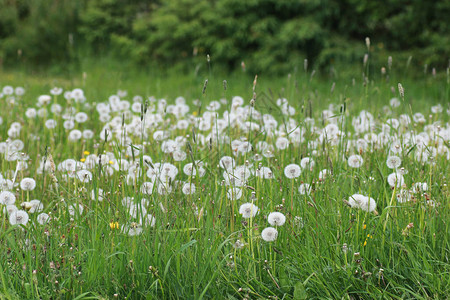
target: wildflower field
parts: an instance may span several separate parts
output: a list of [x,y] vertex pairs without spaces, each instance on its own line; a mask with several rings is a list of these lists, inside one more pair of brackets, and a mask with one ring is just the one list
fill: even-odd
[[277,81],[256,77],[221,78],[214,73],[177,83],[155,78],[134,83],[101,77],[93,78],[87,73],[78,80],[57,82],[45,79],[1,75],[0,83],[0,299],[395,299],[446,299],[450,292],[450,266],[449,121],[449,72],[428,72],[416,78],[391,74],[390,66],[372,77],[365,68],[364,73],[345,78],[319,79],[307,68]]

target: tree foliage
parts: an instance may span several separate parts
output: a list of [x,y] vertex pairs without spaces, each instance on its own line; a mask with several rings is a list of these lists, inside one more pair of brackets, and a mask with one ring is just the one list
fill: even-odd
[[304,58],[320,67],[334,61],[352,62],[363,57],[364,37],[369,36],[378,49],[385,51],[408,51],[423,63],[446,66],[450,51],[449,27],[450,1],[392,0],[371,1],[367,0],[247,0],[175,0],[171,1],[109,0],[72,1],[68,0],[0,0],[0,58],[6,64],[15,64],[20,58],[34,64],[61,62],[73,58],[74,49],[89,50],[92,54],[109,53],[139,64],[149,64],[172,65],[176,63],[188,64],[204,58],[206,54],[210,54],[214,63],[230,69],[238,67],[242,61],[254,72],[265,71],[286,72],[302,66]]

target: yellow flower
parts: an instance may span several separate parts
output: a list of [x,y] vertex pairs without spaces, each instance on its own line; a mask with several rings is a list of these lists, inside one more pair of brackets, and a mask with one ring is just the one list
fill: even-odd
[[113,164],[115,163],[111,160],[110,159],[109,164],[113,165],[111,164]]
[[88,151],[84,151],[83,154],[85,155],[89,155],[91,153]]
[[81,158],[80,160],[81,162],[85,162],[87,160],[85,158]]
[[116,220],[116,222],[110,222],[109,227],[110,225],[111,230],[118,229],[119,229],[119,224]]
[[367,229],[365,228],[367,227],[365,223],[363,226],[363,229]]
[[367,241],[366,239],[363,245],[364,246],[368,245],[367,244]]

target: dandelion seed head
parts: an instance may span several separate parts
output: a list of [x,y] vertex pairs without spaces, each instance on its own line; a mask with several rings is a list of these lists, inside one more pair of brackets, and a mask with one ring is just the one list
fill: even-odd
[[395,172],[388,175],[387,180],[388,184],[392,187],[397,187],[397,188],[401,187],[404,183],[404,179],[403,175],[399,172]]
[[275,226],[281,226],[285,224],[286,219],[285,215],[280,212],[272,212],[268,215],[267,219],[270,225]]
[[272,242],[276,240],[278,235],[278,232],[276,228],[271,227],[267,227],[261,232],[261,236],[264,241],[268,242]]
[[387,159],[386,163],[388,167],[388,168],[392,169],[396,169],[401,166],[401,161],[400,157],[396,156],[389,156]]
[[301,169],[299,165],[295,164],[290,164],[285,167],[284,172],[285,176],[289,179],[291,179],[299,177],[301,173]]
[[11,205],[15,203],[16,199],[15,195],[12,192],[8,191],[4,191],[0,192],[0,204],[7,205]]
[[23,178],[20,183],[20,186],[22,190],[27,191],[31,191],[35,189],[36,185],[36,181],[32,178]]
[[27,212],[23,210],[18,210],[16,211],[15,211],[9,215],[9,221],[11,225],[25,225],[27,224],[29,220],[29,216]]
[[255,217],[258,212],[258,207],[255,205],[251,203],[245,203],[241,205],[239,209],[239,213],[241,214],[243,218],[248,218]]
[[353,168],[360,168],[362,166],[363,162],[363,158],[359,155],[351,155],[348,159],[348,165]]

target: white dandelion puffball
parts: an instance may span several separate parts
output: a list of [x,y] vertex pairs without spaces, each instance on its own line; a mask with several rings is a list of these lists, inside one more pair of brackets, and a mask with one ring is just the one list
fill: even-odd
[[277,239],[278,233],[277,229],[272,227],[267,227],[261,232],[261,236],[264,241],[269,242],[275,241]]
[[363,158],[359,155],[351,155],[348,159],[348,165],[353,168],[360,168],[362,166],[363,162]]
[[329,170],[325,169],[324,169],[320,171],[318,176],[320,181],[321,179],[322,181],[326,179],[328,175],[331,175],[331,172]]
[[131,204],[129,208],[129,214],[134,218],[136,218],[144,216],[147,214],[147,210],[143,206],[136,204]]
[[153,215],[149,214],[148,214],[141,219],[141,224],[144,224],[142,225],[147,226],[154,227],[156,223],[156,219]]
[[185,183],[182,188],[182,190],[183,194],[188,195],[194,194],[196,190],[195,185],[191,183]]
[[75,116],[75,121],[78,123],[83,123],[87,121],[88,119],[88,115],[84,112],[78,112]]
[[367,212],[373,212],[376,208],[376,203],[374,199],[370,197],[366,197],[364,201],[360,205],[360,209]]
[[94,200],[103,201],[104,194],[103,189],[99,188],[98,189],[98,199],[96,199],[95,190],[92,190],[91,193],[91,199]]
[[133,204],[134,198],[135,197],[124,197],[121,202],[124,207],[128,208]]
[[52,119],[48,119],[45,123],[45,125],[48,129],[52,129],[56,128],[57,124],[57,122],[56,121]]
[[72,142],[75,142],[81,139],[83,135],[81,131],[77,129],[73,129],[75,130],[71,130],[68,136],[68,140]]
[[9,221],[11,225],[26,225],[29,220],[29,216],[27,212],[23,210],[18,210],[9,215]]
[[41,225],[42,225],[46,224],[49,220],[50,218],[48,214],[46,213],[42,213],[37,216],[37,222]]
[[6,85],[8,86],[4,86],[2,90],[3,94],[8,95],[12,95],[14,91],[14,88],[12,86]]
[[32,208],[32,204],[29,202],[24,202],[19,205],[25,210],[28,211]]
[[295,225],[300,228],[303,228],[304,227],[304,223],[303,218],[299,216],[295,216],[293,221],[294,225]]
[[275,226],[281,226],[285,224],[286,219],[285,215],[280,212],[272,212],[268,215],[267,219],[270,225]]
[[398,172],[395,172],[388,175],[387,180],[388,184],[392,187],[401,187],[404,183],[404,179],[402,174]]
[[311,192],[311,188],[310,184],[306,183],[304,183],[300,185],[298,189],[299,193],[303,195],[309,195]]
[[251,203],[245,203],[241,205],[239,209],[239,213],[241,214],[243,218],[248,218],[255,217],[258,212],[258,207],[255,205]]
[[374,199],[360,194],[355,194],[351,196],[350,196],[348,201],[350,206],[353,208],[358,208],[368,212],[373,212],[376,208],[376,203]]
[[287,138],[283,137],[279,137],[276,141],[276,142],[275,146],[276,144],[277,149],[282,150],[284,150],[288,148],[289,144],[289,140]]
[[145,182],[141,185],[141,189],[140,189],[143,194],[147,195],[151,195],[153,192],[154,184],[151,182]]
[[409,190],[405,189],[401,189],[399,193],[398,192],[396,196],[397,198],[397,202],[400,203],[404,203],[409,201],[413,199],[411,194]]
[[242,196],[242,189],[235,187],[234,188],[230,188],[227,192],[227,198],[231,200],[239,200]]
[[196,168],[195,168],[193,163],[187,163],[183,168],[183,172],[188,176],[195,176],[196,174]]
[[158,194],[163,195],[167,195],[171,193],[172,191],[172,185],[166,184],[167,183],[162,183],[160,182],[157,187],[157,190]]
[[179,150],[175,150],[172,154],[174,161],[184,161],[187,157],[187,156],[186,152]]
[[301,169],[299,165],[295,164],[290,164],[286,166],[284,170],[284,173],[287,178],[291,179],[299,177],[301,173]]
[[441,104],[437,104],[439,105],[433,106],[431,108],[431,112],[437,114],[437,113],[441,113],[443,110],[443,108]]
[[313,168],[315,164],[315,162],[312,158],[306,157],[301,160],[300,165],[302,169],[308,169],[312,171]]
[[52,99],[51,96],[47,95],[40,95],[38,98],[38,102],[39,106],[41,106],[49,104]]
[[128,234],[130,236],[135,236],[141,234],[143,230],[141,225],[137,223],[133,222],[128,226],[122,226],[121,230],[124,234]]
[[92,139],[94,136],[94,132],[91,130],[89,129],[85,129],[87,130],[84,130],[82,134],[83,134],[83,138],[88,139]]
[[360,194],[353,194],[353,195],[349,197],[349,205],[353,208],[359,208],[361,202],[362,203],[364,200],[365,196]]
[[3,207],[3,212],[5,212],[9,215],[10,215],[14,212],[18,210],[18,208],[14,205],[8,205]]
[[86,183],[90,182],[92,180],[93,176],[91,172],[87,170],[83,169],[78,171],[77,170],[77,174],[76,172],[77,177],[81,182]]
[[24,88],[19,86],[20,87],[16,87],[15,90],[15,94],[18,96],[23,96],[25,94],[25,90]]
[[396,168],[400,167],[401,163],[401,161],[400,157],[396,156],[389,156],[387,159],[386,163],[388,168],[392,169],[396,169]]
[[[73,204],[68,207],[68,211],[71,216],[73,216],[77,213],[78,213],[81,215],[83,211],[84,210],[82,205],[80,204]],[[78,212],[77,211],[78,209]]]
[[412,189],[414,193],[418,193],[423,192],[428,190],[428,184],[425,182],[421,183],[423,182],[417,182],[416,184],[415,182],[412,188]]
[[394,98],[390,99],[390,106],[394,108],[398,107],[398,105],[399,107],[401,103],[399,99],[397,98]]
[[245,243],[244,243],[238,239],[234,244],[233,242],[233,248],[238,249],[242,249],[245,245]]
[[0,193],[0,204],[7,205],[11,205],[15,203],[16,198],[14,194],[12,192],[8,191],[4,191]]
[[268,167],[261,167],[261,168],[256,170],[255,173],[256,176],[265,179],[270,179],[274,178],[274,176],[272,170]]
[[25,112],[25,117],[26,115],[28,119],[32,119],[36,118],[37,114],[37,110],[34,108],[28,108]]
[[426,204],[427,202],[427,206],[428,205],[431,207],[435,207],[440,204],[438,203],[437,203],[433,200],[427,200]]
[[36,186],[36,181],[32,178],[23,178],[20,183],[20,186],[22,190],[27,191],[33,191]]
[[29,210],[29,213],[41,212],[44,208],[44,206],[40,200],[32,200],[30,201],[31,207]]

